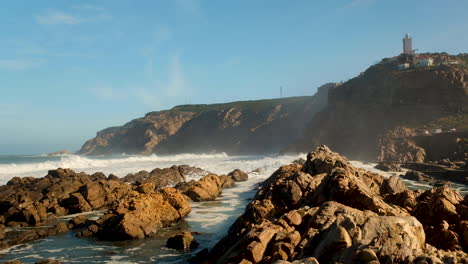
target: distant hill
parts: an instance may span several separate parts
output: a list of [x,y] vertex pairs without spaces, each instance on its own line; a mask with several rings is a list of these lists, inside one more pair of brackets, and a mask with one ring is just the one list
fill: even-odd
[[243,101],[221,104],[199,105],[181,105],[165,111],[151,112],[140,118],[131,121],[122,126],[108,128],[98,132],[96,137],[86,142],[78,153],[86,155],[94,155],[124,153],[131,154],[146,154],[153,153],[164,154],[187,153],[216,152],[225,152],[231,154],[249,154],[274,153],[284,148],[293,141],[301,137],[306,125],[316,113],[326,106],[328,90],[337,86],[337,84],[328,84],[319,88],[317,94],[313,96],[295,97],[265,100]]
[[327,144],[334,150],[354,159],[374,161],[379,156],[385,156],[379,143],[397,127],[405,127],[414,131],[435,128],[464,130],[468,128],[468,54],[462,54],[454,56],[443,53],[420,54],[434,59],[434,65],[428,67],[418,68],[413,67],[399,71],[398,66],[409,61],[406,56],[382,60],[379,64],[374,65],[358,76],[331,90],[328,97],[328,105],[309,122],[304,138],[289,146],[288,151],[308,151],[314,146],[320,144]]

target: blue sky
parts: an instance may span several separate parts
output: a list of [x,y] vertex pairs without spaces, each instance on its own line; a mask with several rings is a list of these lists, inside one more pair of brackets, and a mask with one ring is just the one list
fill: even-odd
[[97,131],[110,126],[120,125],[147,112],[170,108],[178,104],[223,102],[248,99],[271,98],[279,96],[279,87],[284,86],[284,96],[312,95],[320,84],[350,79],[380,58],[398,55],[401,51],[401,39],[407,31],[414,36],[414,46],[422,52],[445,51],[451,53],[467,52],[468,1],[456,0],[391,0],[331,0],[323,1],[301,0],[238,0],[234,1],[192,0],[125,1],[115,0],[90,1],[66,0],[34,1],[16,0],[0,2],[0,154],[39,154],[61,149],[77,150],[84,141],[94,136]]

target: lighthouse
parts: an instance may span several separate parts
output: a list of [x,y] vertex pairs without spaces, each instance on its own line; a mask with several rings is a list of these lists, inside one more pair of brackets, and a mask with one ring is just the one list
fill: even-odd
[[412,46],[412,39],[409,33],[407,33],[403,39],[403,54],[411,54],[413,53]]

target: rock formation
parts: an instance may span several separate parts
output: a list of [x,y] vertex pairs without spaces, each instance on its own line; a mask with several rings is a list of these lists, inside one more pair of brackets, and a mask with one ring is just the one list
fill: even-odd
[[171,237],[167,240],[166,247],[176,249],[183,250],[187,250],[195,248],[199,245],[197,241],[193,237],[192,233],[188,232],[182,232],[180,233],[175,235]]
[[[372,66],[358,76],[329,91],[328,105],[320,112],[314,116],[307,128],[303,139],[290,146],[288,150],[301,152],[306,151],[319,144],[325,144],[351,159],[375,161],[378,156],[382,154],[379,150],[379,142],[389,131],[399,127],[408,127],[412,129],[435,128],[449,129],[453,126],[465,127],[468,114],[468,69],[461,65],[437,65],[433,67],[402,70],[397,69],[397,63],[390,60],[383,60],[382,62]],[[422,160],[424,154],[410,142],[397,142],[392,146],[388,146],[389,154],[394,150],[398,152],[407,150],[411,153],[410,157],[401,157],[405,159]],[[394,153],[388,157],[399,159],[400,153]],[[466,59],[466,55],[450,56],[454,59],[461,58]],[[425,54],[436,59],[442,54]],[[384,153],[384,157],[389,156]]]
[[177,106],[168,111],[151,112],[122,126],[108,128],[98,132],[96,137],[86,142],[78,153],[88,155],[131,153],[155,153],[159,154],[196,153],[217,151],[231,154],[248,153],[270,153],[279,151],[288,145],[291,141],[301,136],[308,121],[326,105],[328,90],[338,85],[336,84],[327,84],[320,88],[315,96],[285,98],[268,100],[246,101],[209,105],[187,105]]
[[296,164],[282,166],[270,177],[264,183],[245,211],[230,228],[227,235],[217,243],[211,251],[203,251],[191,260],[196,263],[280,263],[346,263],[464,263],[468,256],[463,250],[467,250],[466,243],[468,208],[466,202],[457,192],[445,187],[424,191],[409,191],[397,176],[385,178],[377,174],[353,167],[348,161],[325,146],[321,146],[309,154],[303,166]]

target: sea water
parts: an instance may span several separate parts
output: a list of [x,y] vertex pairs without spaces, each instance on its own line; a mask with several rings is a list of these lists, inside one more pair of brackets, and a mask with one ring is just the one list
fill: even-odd
[[[187,154],[167,156],[130,156],[126,155],[91,157],[86,157],[73,155],[61,156],[0,156],[0,184],[4,184],[14,176],[24,177],[28,176],[37,177],[42,177],[46,175],[48,170],[60,167],[88,173],[101,172],[122,177],[129,173],[133,173],[142,170],[150,171],[155,168],[161,168],[185,164],[198,167],[217,174],[226,174],[235,169],[240,169],[249,173],[249,181],[236,183],[235,187],[223,190],[223,194],[215,201],[191,203],[192,211],[185,220],[171,227],[161,230],[156,237],[147,239],[117,242],[101,241],[90,238],[76,238],[74,232],[39,240],[23,245],[19,245],[0,251],[0,262],[8,260],[17,259],[25,263],[33,263],[38,260],[48,258],[56,259],[66,263],[184,263],[199,250],[206,247],[211,247],[221,238],[225,235],[229,227],[244,210],[249,201],[255,194],[258,189],[258,184],[271,175],[279,166],[287,164],[298,158],[305,158],[306,154],[288,155],[250,156],[229,156],[221,152],[220,154]],[[199,249],[189,252],[179,251],[166,248],[165,242],[169,236],[181,231],[189,231],[200,232],[195,237],[200,244]],[[375,164],[352,161],[353,166],[361,167],[381,174],[387,177],[393,174],[373,169]],[[410,188],[429,188],[429,186],[404,180]],[[453,186],[463,192],[467,191],[466,186],[458,185]],[[200,177],[196,175],[188,175],[187,180],[196,179]],[[100,212],[92,212],[94,217],[98,217]]]

